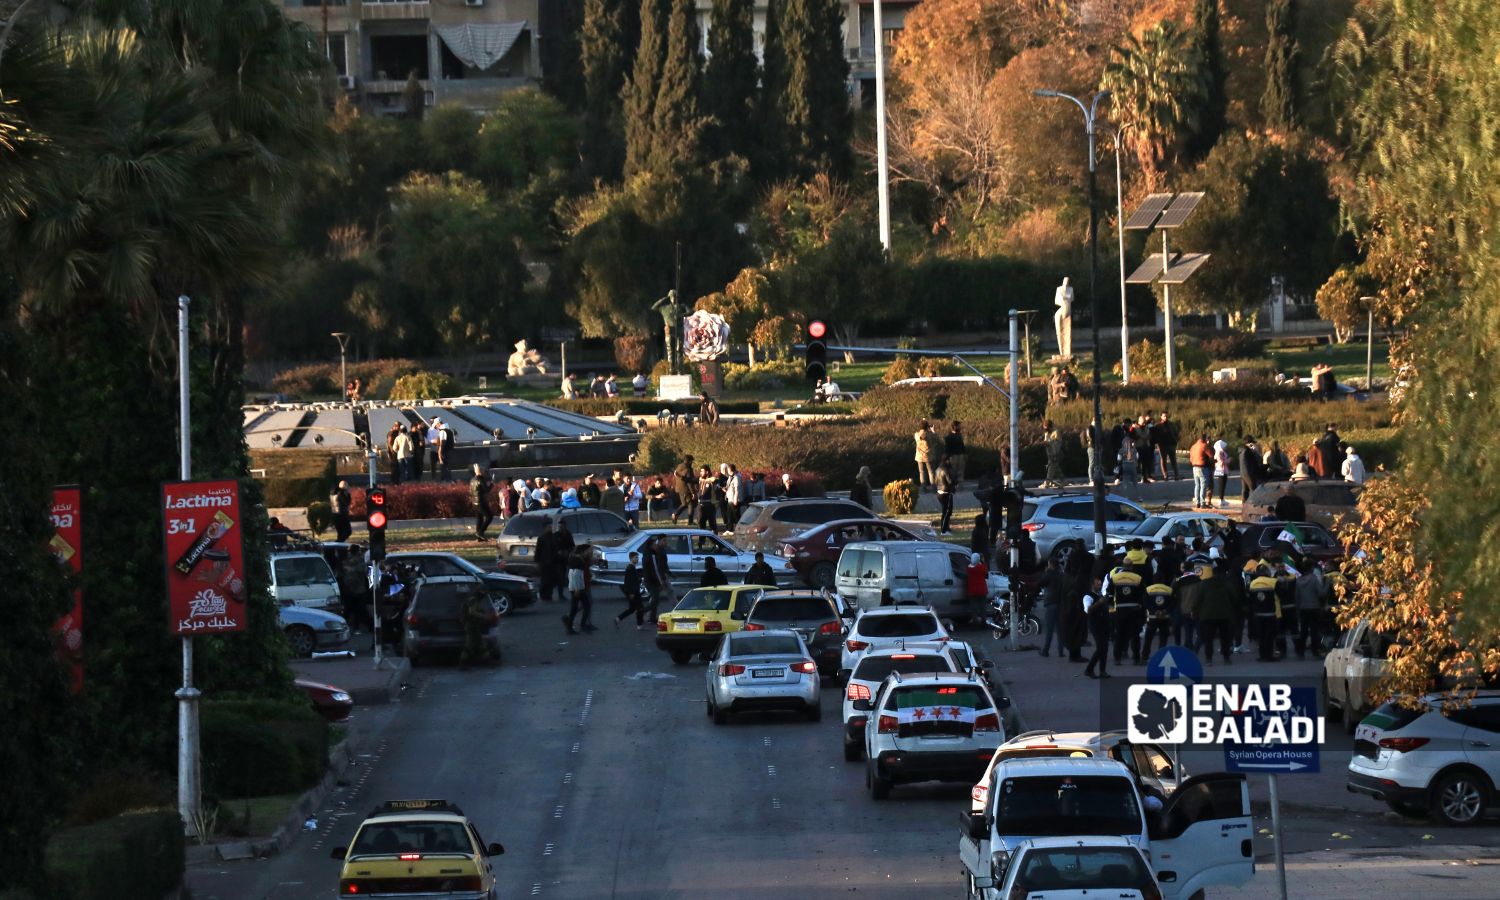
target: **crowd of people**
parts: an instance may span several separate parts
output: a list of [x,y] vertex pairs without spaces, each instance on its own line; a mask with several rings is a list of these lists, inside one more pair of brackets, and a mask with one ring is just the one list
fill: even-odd
[[386,448],[391,467],[391,482],[396,485],[406,481],[421,481],[426,463],[431,463],[430,477],[434,480],[447,481],[451,478],[451,460],[455,444],[455,432],[438,416],[434,416],[430,423],[419,420],[406,426],[394,421],[386,435]]
[[[603,399],[620,397],[620,389],[617,374],[589,374],[587,385],[581,388],[573,373],[568,373],[561,378],[561,395],[563,399],[599,398]],[[645,374],[638,372],[631,380],[632,395],[636,397],[646,397],[650,381]]]

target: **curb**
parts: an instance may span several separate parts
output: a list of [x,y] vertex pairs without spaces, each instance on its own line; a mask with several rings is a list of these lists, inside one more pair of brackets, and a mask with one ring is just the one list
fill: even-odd
[[[404,657],[387,657],[382,660],[380,671],[385,672],[385,677],[381,683],[345,688],[356,706],[366,706],[385,705],[396,701],[401,696],[403,685],[409,681],[411,666],[409,660]],[[295,660],[300,665],[317,665],[318,661],[314,660]],[[343,662],[348,660],[338,657],[335,661]],[[339,680],[335,676],[323,680]],[[304,673],[298,668],[299,675],[313,673]]]

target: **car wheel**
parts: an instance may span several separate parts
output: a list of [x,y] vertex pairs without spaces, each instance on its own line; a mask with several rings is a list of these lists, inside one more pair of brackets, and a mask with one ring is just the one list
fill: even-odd
[[891,781],[876,774],[872,765],[867,767],[867,785],[873,799],[878,801],[888,799],[892,785]]
[[705,701],[705,707],[707,717],[712,717],[714,712],[714,705],[711,696],[706,696]]
[[849,741],[846,739],[843,743],[843,753],[845,761],[859,761],[863,759],[863,748],[861,744]]
[[712,710],[712,719],[715,725],[723,725],[728,723],[729,719],[728,711],[715,705]]
[[316,636],[312,629],[303,625],[290,625],[285,630],[285,634],[292,653],[299,658],[309,658],[316,647]]
[[1076,541],[1064,541],[1057,544],[1053,549],[1050,556],[1057,564],[1058,570],[1067,571],[1070,560],[1073,554],[1080,546]]
[[1336,704],[1333,701],[1331,690],[1331,683],[1325,678],[1322,682],[1323,711],[1325,720],[1333,718],[1337,708]]
[[1033,617],[1028,615],[1022,616],[1018,623],[1018,633],[1023,637],[1034,637],[1040,633],[1040,623]]
[[821,708],[821,704],[815,701],[804,710],[805,718],[810,722],[816,722],[821,721],[822,715]]
[[1465,827],[1477,823],[1482,816],[1487,802],[1488,787],[1477,773],[1467,771],[1459,771],[1440,777],[1430,791],[1432,813],[1435,818],[1444,824],[1455,827]]
[[689,651],[674,650],[669,652],[673,663],[679,665],[685,665],[690,662],[694,654]]
[[1362,718],[1356,706],[1353,695],[1346,683],[1344,699],[1341,706],[1341,725],[1345,734],[1353,734]]
[[826,561],[815,564],[809,572],[809,584],[816,589],[822,589],[833,590],[835,586],[835,564]]
[[1399,815],[1406,817],[1421,817],[1426,811],[1422,804],[1405,801],[1387,799],[1386,804],[1391,810]]
[[509,595],[501,591],[494,591],[490,596],[492,606],[496,614],[500,616],[505,616],[510,612],[512,605],[511,599]]

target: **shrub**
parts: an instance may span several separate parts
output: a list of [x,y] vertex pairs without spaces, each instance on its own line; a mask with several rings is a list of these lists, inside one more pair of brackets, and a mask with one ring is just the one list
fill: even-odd
[[752,367],[731,363],[724,366],[724,384],[727,390],[742,391],[779,390],[801,381],[804,373],[802,365],[794,360],[779,360],[757,364]]
[[890,482],[885,485],[882,492],[887,513],[897,516],[903,516],[911,514],[915,507],[917,497],[915,483],[910,478]]
[[1263,340],[1250,333],[1234,331],[1213,334],[1200,340],[1202,348],[1213,361],[1228,360],[1245,360],[1261,358],[1264,354],[1266,345]]
[[328,478],[322,476],[314,478],[268,478],[261,482],[265,495],[265,503],[268,508],[281,508],[308,507],[318,502],[327,495]]
[[[700,406],[697,400],[671,401],[619,397],[614,399],[602,398],[555,399],[543,401],[546,405],[585,415],[599,417],[613,417],[621,408],[632,418],[644,417],[653,418],[664,408],[680,415],[685,414],[697,415]],[[759,411],[759,402],[754,400],[722,401],[718,403],[720,414],[736,414],[755,413]]]
[[219,800],[300,792],[314,786],[326,772],[328,753],[328,724],[314,711],[298,701],[240,700],[210,700],[203,704],[201,729],[204,786],[205,794]]
[[[1131,344],[1130,351],[1131,381],[1160,381],[1165,379],[1165,345],[1147,340]],[[1201,343],[1187,334],[1174,337],[1176,348],[1176,372],[1179,377],[1208,371],[1211,361],[1210,356]],[[1121,366],[1117,362],[1113,368],[1116,373],[1122,372]]]
[[455,395],[458,391],[457,382],[445,373],[426,371],[420,371],[403,375],[397,378],[390,392],[390,399],[406,401],[438,399]]
[[68,825],[85,825],[130,812],[150,809],[169,808],[175,803],[175,794],[171,785],[162,781],[160,777],[141,769],[125,768],[106,771],[93,777],[84,788],[71,798],[66,819]]
[[921,357],[916,364],[917,374],[922,377],[932,377],[951,376],[961,374],[964,370],[950,359],[939,357]]
[[889,364],[881,378],[882,383],[888,385],[903,380],[918,377],[917,367],[910,357],[898,356]]
[[185,868],[185,841],[181,819],[175,811],[168,809],[128,813],[91,824],[59,830],[46,845],[46,867],[56,896],[69,900],[157,900],[176,891],[182,882]]
[[[384,486],[388,516],[393,520],[466,517],[472,514],[467,483],[461,482],[435,482],[423,481]],[[365,491],[354,492],[351,502],[351,518],[362,519],[365,514]]]
[[[295,367],[276,374],[271,381],[271,388],[277,392],[296,397],[323,395],[342,397],[343,385],[339,384],[340,368],[339,363],[319,363]],[[349,363],[345,368],[350,379],[359,378],[363,386],[364,399],[386,399],[396,379],[401,375],[419,370],[420,366],[415,360],[395,358]]]
[[321,536],[332,524],[332,513],[330,504],[326,501],[314,501],[307,506],[306,512],[309,529],[316,535]]
[[649,355],[650,344],[647,338],[641,335],[625,335],[615,339],[613,346],[615,359],[622,372],[631,374],[645,371]]

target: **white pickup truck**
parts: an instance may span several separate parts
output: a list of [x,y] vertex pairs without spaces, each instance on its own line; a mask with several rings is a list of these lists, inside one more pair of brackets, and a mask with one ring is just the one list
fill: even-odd
[[1118,761],[1099,758],[1030,758],[1005,761],[996,766],[988,805],[983,813],[965,812],[959,850],[970,900],[999,900],[1012,853],[1023,842],[1034,838],[1113,835],[1122,837],[1143,851],[1160,885],[1163,900],[1201,900],[1208,886],[1245,884],[1254,875],[1253,828],[1245,776],[1221,773],[1187,779],[1158,812],[1147,811],[1132,773]]

